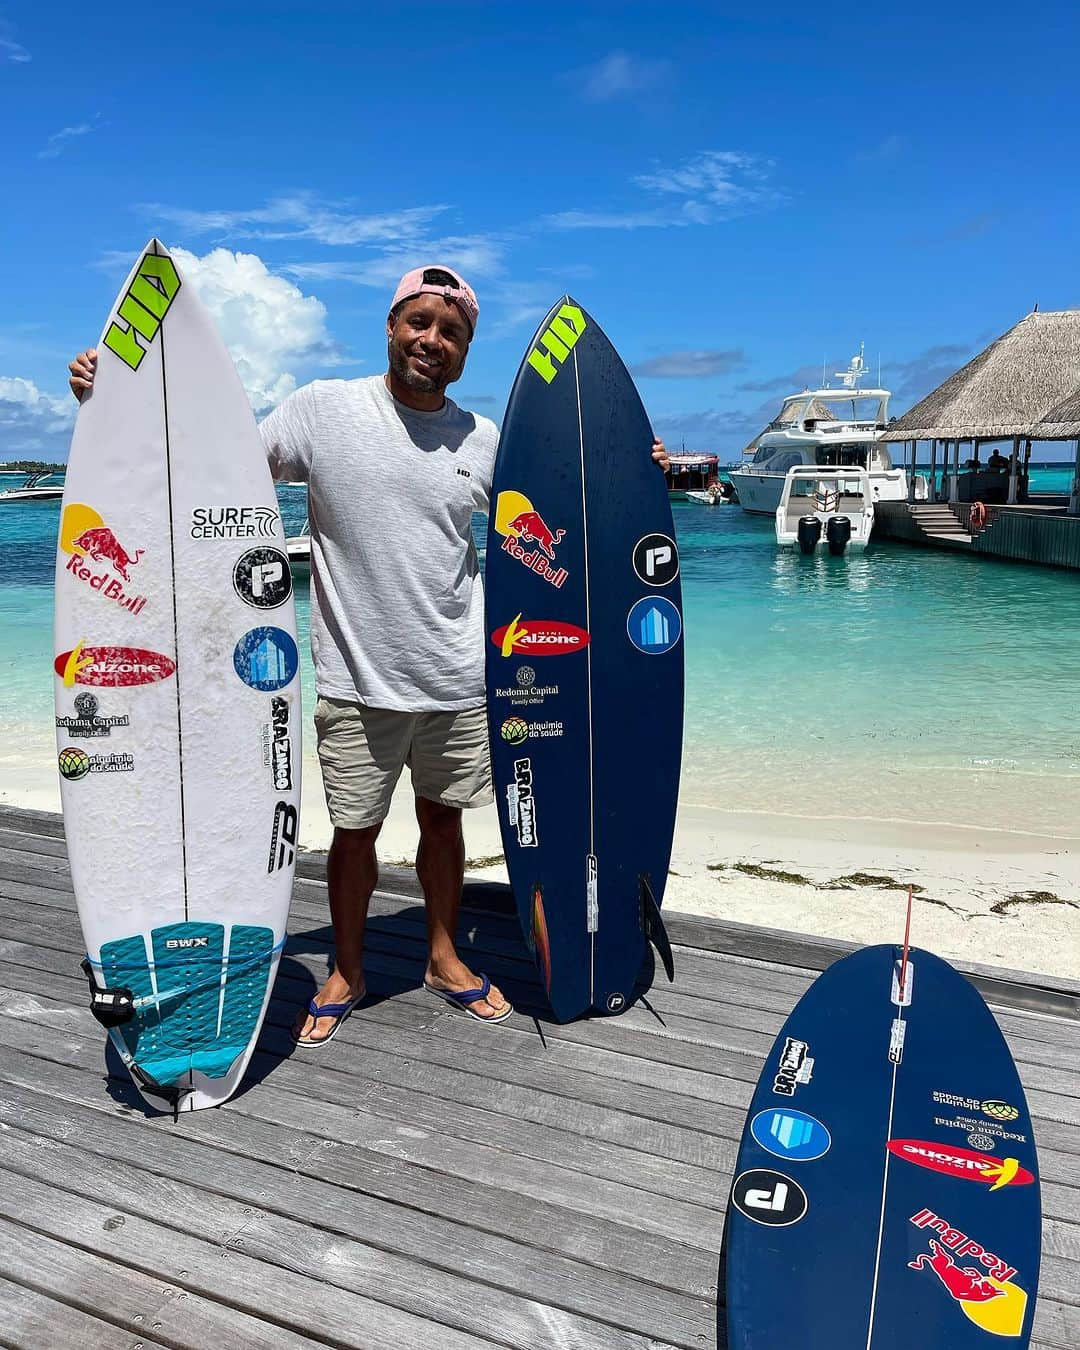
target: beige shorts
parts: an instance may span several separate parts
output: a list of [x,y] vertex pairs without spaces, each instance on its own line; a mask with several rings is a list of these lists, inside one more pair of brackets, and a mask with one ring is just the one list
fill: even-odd
[[363,829],[381,822],[388,814],[392,794],[404,767],[409,765],[415,795],[458,808],[488,805],[493,799],[485,708],[417,713],[371,708],[356,702],[319,697],[315,711],[318,752],[330,818],[336,829]]

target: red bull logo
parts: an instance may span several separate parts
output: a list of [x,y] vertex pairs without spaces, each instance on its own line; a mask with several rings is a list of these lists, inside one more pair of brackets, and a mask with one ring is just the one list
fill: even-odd
[[504,657],[526,653],[532,656],[549,656],[583,650],[590,643],[590,636],[587,630],[572,624],[549,620],[523,620],[519,613],[510,624],[501,626],[491,634],[491,641],[498,647]]
[[561,588],[568,575],[567,569],[552,566],[555,560],[555,550],[565,536],[565,530],[561,528],[552,530],[527,497],[516,491],[500,492],[497,499],[494,526],[497,533],[503,536],[502,550],[557,588]]
[[[950,1227],[946,1221],[932,1211],[923,1209],[909,1219],[917,1228],[934,1230],[938,1236],[929,1239],[929,1251],[919,1253],[907,1266],[914,1271],[930,1270],[969,1320],[985,1331],[1000,1336],[1019,1337],[1022,1332],[1028,1301],[1027,1292],[1015,1282],[1017,1270],[960,1231]],[[961,1265],[964,1257],[970,1257],[972,1263]]]
[[[60,549],[70,554],[65,570],[91,589],[114,601],[133,615],[139,613],[146,603],[146,598],[125,588],[131,585],[130,569],[137,565],[144,552],[143,548],[130,551],[123,546],[113,530],[93,508],[81,503],[71,503],[65,507],[61,524]],[[90,563],[107,564],[109,569],[92,567]]]
[[987,1184],[992,1192],[1008,1186],[1033,1184],[1035,1178],[1032,1172],[1020,1166],[1018,1159],[1007,1157],[1000,1160],[966,1148],[945,1146],[924,1141],[903,1139],[889,1141],[887,1148],[890,1153],[927,1169]]

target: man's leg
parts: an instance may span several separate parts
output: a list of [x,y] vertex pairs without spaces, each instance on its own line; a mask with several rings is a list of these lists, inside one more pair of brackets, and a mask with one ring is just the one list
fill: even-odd
[[[417,795],[416,814],[420,829],[420,840],[415,867],[425,895],[429,953],[425,980],[434,987],[458,992],[477,988],[481,980],[459,959],[454,941],[464,879],[464,846],[461,828],[461,810]],[[507,1001],[493,984],[488,997],[469,1006],[482,1017],[491,1017],[505,1010]]]

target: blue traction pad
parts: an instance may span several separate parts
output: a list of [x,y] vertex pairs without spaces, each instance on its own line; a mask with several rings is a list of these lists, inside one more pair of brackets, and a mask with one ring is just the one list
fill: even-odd
[[224,948],[225,928],[222,924],[187,922],[151,930],[152,964],[142,935],[106,943],[101,949],[100,970],[105,987],[127,986],[137,1000],[149,1000],[128,1023],[115,1028],[138,1067],[162,1085],[172,1085],[193,1069],[210,1078],[222,1078],[245,1051],[258,1025],[275,948],[273,930],[263,926],[233,925],[227,961]]

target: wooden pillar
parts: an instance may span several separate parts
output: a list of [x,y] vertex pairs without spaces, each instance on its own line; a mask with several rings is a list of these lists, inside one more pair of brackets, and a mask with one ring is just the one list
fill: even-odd
[[1080,515],[1080,437],[1075,442],[1074,471],[1072,487],[1068,509],[1068,514],[1074,516]]
[[959,485],[960,441],[956,440],[952,442],[953,454],[953,464],[952,473],[950,478],[948,500],[950,504],[954,504],[958,501]]
[[937,452],[938,442],[935,437],[931,442],[930,473],[930,485],[929,500],[934,503],[937,499],[936,479],[937,469]]
[[1017,500],[1018,483],[1017,479],[1020,437],[1013,437],[1009,468],[1008,504],[1016,504]]

